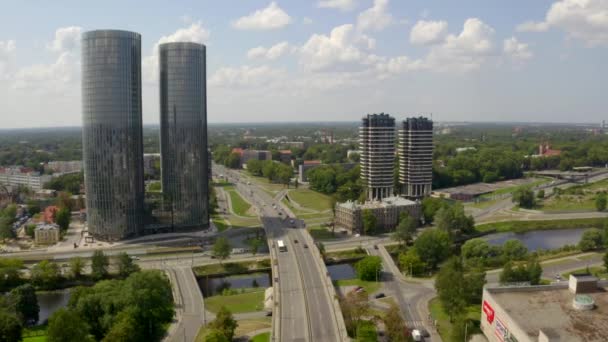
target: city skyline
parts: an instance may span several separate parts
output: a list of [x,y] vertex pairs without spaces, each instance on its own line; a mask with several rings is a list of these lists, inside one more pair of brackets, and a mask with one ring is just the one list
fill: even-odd
[[[238,4],[205,4],[182,2],[165,6],[155,3],[143,7],[132,4],[119,4],[128,9],[123,15],[109,15],[118,4],[110,1],[88,11],[69,1],[56,4],[13,3],[0,22],[0,78],[1,128],[81,126],[79,37],[84,31],[101,28],[120,28],[142,33],[143,124],[158,124],[157,50],[159,44],[178,40],[202,43],[214,47],[209,57],[209,123],[272,121],[317,121],[331,117],[333,121],[356,121],[362,113],[385,111],[401,116],[434,113],[433,121],[471,121],[600,122],[605,114],[601,80],[608,70],[601,64],[608,56],[608,26],[601,15],[608,13],[608,3],[600,0],[579,1],[563,0],[511,3],[507,6],[496,2],[468,1],[457,4],[422,2],[403,3],[385,0],[324,0],[305,3],[257,0]],[[18,21],[27,14],[33,24],[23,30]],[[140,14],[135,18],[127,14],[136,10]]]

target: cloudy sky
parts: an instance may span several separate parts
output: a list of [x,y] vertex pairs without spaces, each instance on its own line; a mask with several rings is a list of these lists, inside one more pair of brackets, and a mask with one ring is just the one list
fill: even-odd
[[136,31],[142,34],[144,123],[158,123],[157,44],[172,41],[192,41],[207,44],[209,122],[311,121],[353,121],[370,112],[389,112],[398,117],[432,113],[436,121],[517,121],[598,122],[608,117],[608,0],[300,0],[93,1],[45,1],[23,0],[4,3],[0,15],[0,128],[80,125],[80,34],[87,30],[111,28]]

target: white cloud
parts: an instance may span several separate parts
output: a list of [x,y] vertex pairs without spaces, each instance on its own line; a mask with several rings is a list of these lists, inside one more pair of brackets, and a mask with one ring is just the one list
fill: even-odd
[[390,25],[394,21],[392,15],[388,11],[388,6],[389,0],[374,0],[373,6],[359,14],[357,21],[357,28],[363,31],[371,30],[376,31],[380,31],[384,29]]
[[512,37],[503,41],[503,50],[505,54],[515,60],[525,60],[533,57],[533,53],[529,49],[529,45],[524,43],[519,42],[516,37]]
[[13,40],[9,40],[7,41],[0,41],[0,80],[8,78],[7,72],[8,68],[8,63],[13,59],[16,48],[16,42]]
[[452,71],[463,72],[479,68],[490,55],[495,54],[494,41],[493,42],[495,30],[477,18],[468,18],[464,24],[463,29],[459,35],[451,34],[447,36],[442,44],[432,47],[426,59],[426,66],[436,71]]
[[528,21],[518,25],[516,29],[519,32],[544,32],[548,30],[549,29],[549,25],[544,22],[540,22]]
[[418,45],[428,45],[438,43],[444,40],[448,32],[448,23],[445,21],[430,21],[420,20],[415,24],[410,33],[410,43]]
[[518,26],[518,31],[545,31],[551,28],[557,28],[566,32],[569,37],[581,40],[590,46],[603,45],[608,45],[608,0],[559,0],[552,4],[545,17],[545,20],[541,22],[527,22]]
[[354,0],[318,0],[320,1],[316,4],[320,8],[328,8],[337,9],[343,11],[348,11],[353,10],[356,6],[356,1]]
[[275,60],[289,52],[290,46],[288,42],[284,41],[279,43],[278,43],[269,48],[267,48],[260,46],[251,49],[247,52],[247,56],[249,59],[264,58],[270,60]]
[[68,90],[66,85],[76,81],[77,66],[79,65],[78,59],[71,52],[62,52],[54,64],[41,64],[25,67],[18,70],[14,76],[14,82],[12,86],[15,89],[32,89],[47,92],[61,92]]
[[253,67],[249,66],[233,67],[224,67],[217,70],[210,79],[209,82],[210,86],[219,87],[251,87],[268,86],[272,84],[272,83],[285,77],[286,73],[284,69],[278,69],[263,65],[265,66]]
[[347,24],[333,28],[329,35],[317,34],[312,35],[306,43],[299,49],[300,55],[300,65],[308,70],[317,71],[336,71],[352,69],[361,65],[369,63],[369,56],[366,50],[372,50],[375,46],[375,40],[356,31],[352,24]]
[[276,4],[276,2],[271,2],[268,7],[254,12],[238,19],[232,23],[233,27],[243,30],[270,30],[282,28],[288,25],[291,21],[291,17]]
[[193,23],[188,27],[179,29],[170,35],[163,36],[154,44],[151,55],[144,57],[142,63],[143,80],[148,83],[155,83],[158,78],[158,48],[160,44],[174,42],[186,42],[203,43],[207,42],[210,36],[210,31],[203,27],[201,21]]
[[389,58],[377,63],[376,68],[378,72],[378,78],[383,79],[393,75],[407,72],[420,70],[425,67],[423,60],[412,60],[406,56],[397,56],[399,57]]
[[72,51],[77,48],[80,44],[81,36],[82,32],[82,28],[77,26],[71,26],[69,27],[64,27],[60,28],[55,31],[55,37],[53,41],[47,45],[50,50],[61,53],[61,52]]

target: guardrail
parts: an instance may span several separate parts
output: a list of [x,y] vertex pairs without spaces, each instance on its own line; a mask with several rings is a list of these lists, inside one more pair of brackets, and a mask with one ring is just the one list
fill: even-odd
[[[337,293],[334,286],[328,271],[326,271],[324,275],[321,276],[324,281],[325,288],[328,293],[328,296],[331,302],[334,307],[334,318],[338,325],[338,332],[340,341],[350,341],[347,332]],[[315,248],[316,253],[312,253],[317,264],[320,270],[327,270],[321,254],[314,241],[310,235],[306,229],[303,234],[308,242],[309,246],[315,246],[310,248]]]
[[274,242],[270,243],[271,239],[267,239],[267,241],[270,253],[271,265],[271,269],[273,280],[273,309],[271,323],[272,328],[271,331],[271,341],[279,341],[281,336],[281,323],[280,316],[281,312],[280,307],[280,297],[278,261],[278,258],[276,254],[276,250],[274,247]]

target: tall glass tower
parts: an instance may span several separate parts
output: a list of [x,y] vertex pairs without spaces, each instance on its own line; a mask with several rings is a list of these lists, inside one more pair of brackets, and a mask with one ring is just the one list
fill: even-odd
[[382,113],[380,114],[369,114],[362,119],[362,123],[359,129],[359,142],[361,173],[361,178],[365,187],[367,188],[367,200],[381,200],[387,197],[393,196],[394,184],[395,133],[395,119],[387,114]]
[[165,203],[171,212],[173,228],[180,229],[208,228],[209,224],[208,199],[209,174],[208,169],[206,78],[206,47],[200,44],[179,42],[162,44],[159,48],[160,78],[160,116],[162,188]]
[[427,118],[423,117],[413,117],[407,119],[402,122],[398,133],[399,145],[398,149],[399,159],[399,179],[402,186],[402,195],[413,200],[418,200],[430,195],[432,186],[433,156],[433,122]]
[[83,149],[88,229],[93,236],[103,240],[117,240],[143,233],[143,201],[144,191],[143,168],[141,71],[141,37],[138,33],[113,30],[98,30],[84,33],[82,40],[82,97]]

